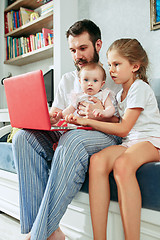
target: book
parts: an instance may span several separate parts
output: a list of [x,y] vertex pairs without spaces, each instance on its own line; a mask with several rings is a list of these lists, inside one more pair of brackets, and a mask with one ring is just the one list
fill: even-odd
[[6,42],[6,60],[9,60],[9,49],[8,38],[7,36],[5,40]]
[[19,11],[17,11],[11,10],[11,11],[7,13],[6,12],[4,16],[5,18],[5,33],[11,32],[12,31],[18,28],[19,26],[20,28],[19,15]]
[[4,13],[4,18],[5,22],[4,20],[5,26],[5,34],[7,34],[9,32],[8,25],[7,13]]
[[7,15],[8,29],[9,32],[13,31],[13,23],[12,16],[11,12],[8,12]]
[[52,33],[48,33],[48,41],[49,45],[52,45],[53,43],[53,34]]
[[22,25],[24,25],[30,22],[30,15],[35,12],[34,11],[34,10],[29,9],[22,7],[20,7],[20,13]]
[[21,27],[20,26],[19,15],[19,11],[16,11],[16,16],[17,24],[17,28]]
[[41,16],[46,14],[51,11],[53,11],[53,1],[50,1],[41,6],[36,9],[35,8],[35,12],[36,12]]
[[29,36],[30,40],[31,51],[34,51],[35,49],[35,36],[32,34]]
[[49,37],[48,39],[49,35],[47,34],[52,34],[53,36],[53,29],[42,28],[43,37],[44,41],[44,45],[47,46],[49,45]]
[[17,27],[17,21],[16,16],[16,12],[12,10],[11,12],[12,14],[13,28],[14,29],[18,28]]

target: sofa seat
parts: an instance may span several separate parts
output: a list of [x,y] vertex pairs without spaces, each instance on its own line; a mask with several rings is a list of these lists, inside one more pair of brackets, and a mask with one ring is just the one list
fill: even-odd
[[[137,171],[137,179],[140,187],[142,198],[142,207],[148,209],[153,210],[160,211],[160,162],[153,162],[151,163],[147,163],[140,167]],[[118,201],[117,188],[116,183],[113,176],[113,172],[112,171],[109,178],[110,184],[110,197],[112,201]],[[88,179],[89,181],[88,174],[87,175],[86,179],[81,189],[82,192],[88,193]]]
[[12,149],[12,144],[10,143],[4,142],[0,142],[0,169],[14,173],[16,173],[16,171],[13,158]]

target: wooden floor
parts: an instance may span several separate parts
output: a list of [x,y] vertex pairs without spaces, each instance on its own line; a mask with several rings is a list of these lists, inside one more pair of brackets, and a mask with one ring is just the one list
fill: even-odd
[[26,235],[22,235],[20,232],[20,225],[19,221],[3,213],[0,213],[0,240],[24,240]]
[[[24,240],[26,236],[25,234],[21,234],[20,231],[20,223],[17,219],[13,218],[12,217],[1,212],[0,213],[0,240]],[[66,236],[65,239],[66,240],[72,240]]]

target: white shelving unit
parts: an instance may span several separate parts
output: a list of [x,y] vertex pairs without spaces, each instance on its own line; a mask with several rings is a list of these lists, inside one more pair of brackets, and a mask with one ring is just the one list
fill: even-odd
[[[56,92],[57,87],[62,75],[66,72],[73,70],[73,65],[68,46],[67,40],[65,34],[67,29],[77,20],[78,14],[78,0],[53,0],[53,12],[49,12],[49,13],[35,20],[31,23],[26,24],[15,30],[10,33],[6,34],[5,37],[9,36],[16,37],[33,33],[33,34],[39,31],[44,27],[53,28],[54,30],[54,44],[34,51],[35,52],[28,53],[10,60],[5,60],[3,64],[8,64],[17,66],[21,66],[52,57],[53,58],[54,72],[54,88]],[[20,8],[20,6],[36,8],[38,6],[35,0],[31,1],[27,0],[18,0],[4,10],[6,12],[12,10],[10,9],[16,10]],[[19,72],[16,73],[19,74]]]

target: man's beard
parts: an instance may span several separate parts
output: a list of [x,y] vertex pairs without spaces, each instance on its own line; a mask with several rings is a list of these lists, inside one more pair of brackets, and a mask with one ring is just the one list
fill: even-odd
[[74,61],[75,67],[76,67],[79,72],[80,70],[80,69],[78,65],[79,63],[84,64],[86,64],[90,62],[98,63],[99,61],[99,56],[95,48],[94,49],[94,53],[93,58],[88,62],[87,60],[80,58],[82,59],[78,59],[75,63]]

